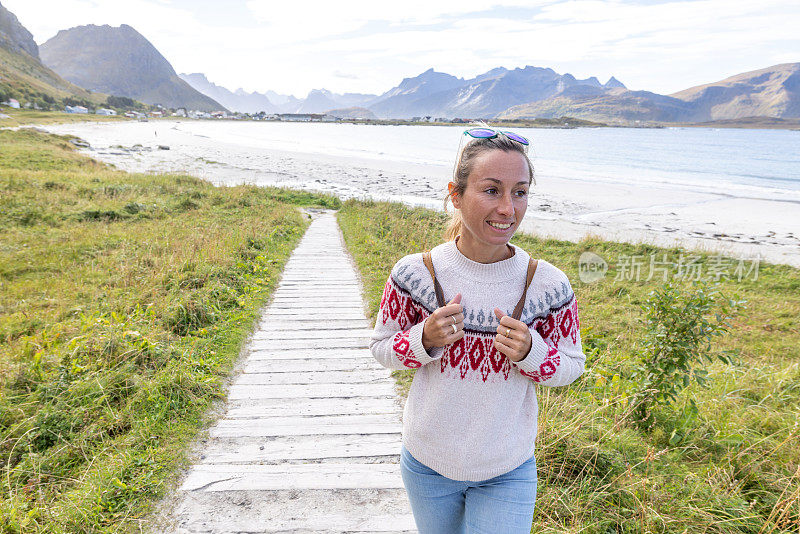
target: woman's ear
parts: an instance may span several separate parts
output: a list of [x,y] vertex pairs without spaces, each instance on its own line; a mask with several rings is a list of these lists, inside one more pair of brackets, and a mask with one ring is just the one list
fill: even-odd
[[456,191],[456,184],[452,181],[448,183],[448,190],[451,196],[450,197],[453,204],[454,208],[460,209],[460,197]]

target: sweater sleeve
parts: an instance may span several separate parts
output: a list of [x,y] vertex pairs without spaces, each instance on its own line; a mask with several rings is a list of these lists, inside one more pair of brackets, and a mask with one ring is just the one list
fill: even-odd
[[527,356],[518,362],[512,362],[522,375],[543,386],[563,386],[572,383],[584,372],[586,358],[582,350],[580,335],[577,302],[568,281],[564,284],[571,296],[563,305],[555,309],[550,309],[545,317],[535,319],[529,327],[532,338],[532,346]]
[[375,326],[370,343],[370,350],[377,361],[386,368],[400,370],[420,367],[433,361],[438,361],[444,352],[444,347],[432,347],[429,352],[425,350],[422,343],[422,334],[425,323],[430,313],[421,305],[390,276],[385,285]]

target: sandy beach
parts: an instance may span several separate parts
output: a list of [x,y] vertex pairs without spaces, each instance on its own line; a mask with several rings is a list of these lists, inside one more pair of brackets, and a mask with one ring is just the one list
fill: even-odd
[[[534,157],[538,175],[520,231],[576,241],[588,235],[610,240],[648,243],[717,252],[734,258],[800,265],[800,190],[776,191],[765,188],[664,183],[637,180],[636,176],[616,176],[604,179],[572,174]],[[426,153],[403,157],[398,150],[393,153],[359,152],[356,142],[352,149],[344,144],[317,150],[313,141],[306,144],[292,136],[267,146],[244,135],[216,134],[214,128],[178,121],[109,124],[91,123],[47,126],[49,132],[78,136],[92,145],[84,151],[90,156],[130,172],[184,172],[221,184],[245,183],[275,185],[333,193],[343,199],[354,197],[398,201],[440,210],[452,169],[442,150],[426,158]],[[307,124],[306,129],[323,126]],[[237,124],[224,129],[235,131]]]

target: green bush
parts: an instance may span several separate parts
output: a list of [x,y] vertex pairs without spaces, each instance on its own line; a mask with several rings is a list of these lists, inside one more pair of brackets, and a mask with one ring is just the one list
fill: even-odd
[[[661,287],[650,292],[646,301],[641,307],[646,334],[641,360],[631,377],[637,389],[634,395],[634,413],[638,423],[649,428],[654,422],[652,408],[658,405],[669,405],[677,399],[678,394],[694,380],[702,386],[706,383],[707,371],[701,367],[704,362],[711,362],[716,357],[725,363],[731,363],[731,351],[713,351],[713,339],[728,331],[732,315],[743,305],[744,301],[727,298],[721,294],[717,286],[695,281],[691,287],[684,290],[670,282],[666,282]],[[691,401],[691,410],[696,412],[695,402]]]

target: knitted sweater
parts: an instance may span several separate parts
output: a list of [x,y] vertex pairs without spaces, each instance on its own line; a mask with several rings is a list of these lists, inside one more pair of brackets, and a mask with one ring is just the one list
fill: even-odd
[[509,316],[522,294],[530,255],[511,243],[516,254],[505,260],[488,264],[475,262],[462,254],[452,240],[433,247],[431,257],[447,303],[460,291],[464,315],[464,337],[452,344],[425,350],[422,343],[423,328],[428,316],[438,307],[432,279],[419,253],[405,256],[396,263],[385,285],[370,346],[371,352],[380,364],[391,369],[417,368],[403,412],[403,444],[416,459],[449,479],[479,482],[513,470],[533,455],[538,421],[536,386],[560,386],[569,384],[583,374],[585,359],[581,346],[576,298],[565,273],[541,259],[529,290],[520,320],[528,325],[532,338],[531,350],[520,362],[513,362],[492,346],[498,323],[493,310],[496,306]]

